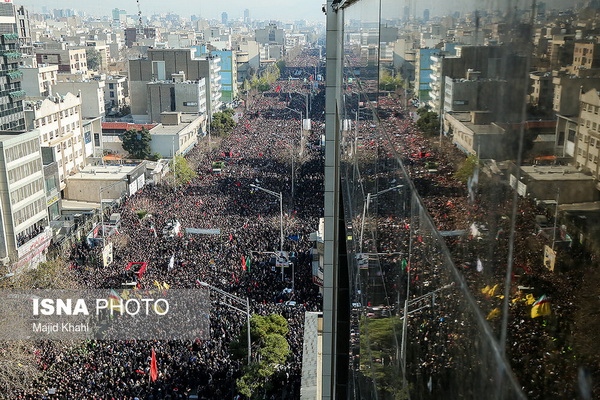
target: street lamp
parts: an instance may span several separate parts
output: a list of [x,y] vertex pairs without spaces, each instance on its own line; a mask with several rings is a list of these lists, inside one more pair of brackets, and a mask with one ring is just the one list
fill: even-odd
[[[280,192],[278,193],[261,187],[254,184],[250,184],[250,187],[263,191],[269,194],[278,198],[279,199],[280,207],[280,254],[282,254],[283,248],[283,214],[282,197],[282,193]],[[281,268],[282,276],[282,281],[284,278],[284,269],[283,264]]]
[[100,207],[101,211],[101,218],[102,240],[102,244],[104,247],[105,243],[105,239],[104,218],[104,212],[102,194],[103,191],[119,184],[127,181],[127,177],[117,181],[107,186],[99,188]]
[[228,298],[241,304],[246,306],[246,309],[244,310],[233,305],[226,303],[222,303],[229,307],[242,313],[246,314],[247,320],[247,335],[248,357],[248,365],[250,365],[251,359],[251,344],[250,321],[250,305],[249,298],[242,298],[226,292],[209,284],[206,282],[199,282],[200,285],[208,289],[216,292]]
[[291,171],[291,208],[293,209],[294,198],[295,190],[295,155],[293,149],[293,141],[281,135],[277,134],[273,134],[273,136],[277,137],[284,140],[289,141],[290,151],[292,160]]
[[401,188],[405,185],[397,185],[378,192],[374,194],[368,193],[366,197],[366,201],[364,203],[362,218],[361,227],[360,237],[359,252],[362,253],[363,242],[365,222],[366,216],[371,200],[384,193]]

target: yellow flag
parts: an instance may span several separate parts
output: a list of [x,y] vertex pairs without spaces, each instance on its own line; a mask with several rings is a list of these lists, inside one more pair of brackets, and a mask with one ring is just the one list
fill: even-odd
[[550,302],[546,296],[547,295],[543,295],[533,304],[531,312],[531,318],[535,318],[541,316],[546,316],[551,314],[551,311]]
[[525,300],[527,305],[531,305],[531,304],[535,303],[535,299],[532,293],[526,295],[526,299]]
[[166,290],[170,289],[170,284],[169,286],[166,282],[162,282],[164,283],[162,284],[164,289]]
[[129,290],[125,289],[127,290],[123,290],[123,292],[121,294],[121,298],[125,300],[128,300],[129,298]]
[[155,280],[154,283],[155,286],[160,290],[162,290],[162,285],[160,284],[161,283]]
[[489,285],[485,285],[487,286],[480,291],[484,294],[488,294],[490,290],[491,289]]
[[495,308],[487,315],[486,319],[489,320],[494,319],[501,315],[501,312],[499,308]]
[[499,287],[499,285],[497,284],[495,285],[489,290],[487,294],[490,296],[494,296],[496,291]]

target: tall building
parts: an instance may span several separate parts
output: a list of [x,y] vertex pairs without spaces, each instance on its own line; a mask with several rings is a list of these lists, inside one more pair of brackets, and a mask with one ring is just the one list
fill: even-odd
[[40,144],[39,131],[33,130],[19,134],[0,135],[0,194],[0,258],[5,265],[9,265],[9,272],[15,272],[22,269],[27,268],[45,260],[44,250],[49,246],[52,235],[48,220],[46,194],[42,164],[42,156]]
[[147,83],[147,95],[148,103],[147,107],[151,122],[160,122],[162,112],[179,112],[201,114],[206,114],[206,87],[204,77],[196,81],[185,80],[184,74],[180,74],[172,80],[166,81],[155,81]]
[[223,25],[227,25],[228,21],[228,14],[225,12],[224,11],[221,15],[221,22]]
[[430,11],[429,9],[425,9],[423,12],[423,22],[428,22],[430,17]]
[[82,169],[85,165],[86,154],[84,137],[82,131],[81,98],[71,93],[62,96],[57,94],[52,97],[27,100],[25,111],[29,128],[34,128],[40,133],[41,146],[52,149],[53,159],[58,163],[59,191],[63,191],[66,185],[65,180],[68,176]]
[[580,99],[581,108],[580,109],[579,122],[580,122],[577,133],[577,138],[575,146],[575,165],[585,171],[589,171],[596,180],[600,180],[600,170],[598,162],[600,155],[600,96],[595,88],[586,92],[581,94]]
[[250,11],[249,9],[245,9],[244,12],[244,23],[246,24],[250,24]]
[[131,111],[133,115],[140,116],[148,115],[147,102],[147,83],[153,81],[162,81],[167,80],[182,72],[188,81],[198,81],[204,77],[206,84],[206,98],[207,112],[210,117],[222,107],[221,94],[220,58],[211,56],[199,57],[194,56],[195,49],[149,49],[147,59],[129,60],[129,70]]
[[14,7],[12,3],[2,3],[0,6],[0,52],[3,56],[0,59],[0,131],[21,131],[25,130],[25,121],[23,107],[23,100],[25,93],[22,89],[22,72],[18,69],[22,56],[19,47],[19,38],[17,30],[15,11]]
[[237,97],[238,93],[237,61],[236,52],[231,50],[226,50],[224,51],[212,51],[211,54],[215,55],[221,60],[220,65],[221,68],[219,73],[221,78],[221,91],[222,95],[221,99],[224,104],[231,104]]

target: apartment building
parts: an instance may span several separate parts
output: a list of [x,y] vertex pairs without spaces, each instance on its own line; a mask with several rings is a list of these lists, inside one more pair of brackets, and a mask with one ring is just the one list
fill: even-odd
[[45,97],[51,95],[52,91],[52,86],[57,83],[58,65],[46,64],[41,64],[36,67],[30,66],[23,66],[19,68],[23,75],[22,88],[28,96],[33,97]]
[[[25,122],[23,110],[23,100],[25,93],[22,89],[22,72],[18,69],[19,63],[22,59],[22,54],[19,49],[18,39],[18,34],[14,32],[16,25],[15,15],[13,5],[9,4],[0,4],[0,25],[2,25],[3,30],[0,36],[0,52],[4,56],[0,58],[0,131],[23,131],[25,128]],[[8,33],[9,28],[13,30],[13,33]]]
[[44,252],[50,244],[52,233],[48,225],[47,203],[40,143],[40,132],[35,130],[19,134],[0,135],[0,201],[1,207],[0,220],[0,258],[4,264],[8,266],[10,272],[34,266],[45,260]]
[[87,62],[87,58],[85,48],[68,48],[63,43],[60,49],[35,49],[36,55],[36,59],[39,64],[51,64],[58,65],[60,73],[61,72],[72,74],[84,74],[88,71]]
[[60,81],[55,84],[54,89],[56,92],[65,93],[69,92],[80,96],[82,104],[81,112],[82,118],[94,118],[105,115],[105,98],[104,96],[105,80],[101,78],[96,78],[94,79],[84,79],[78,80]]
[[62,96],[58,94],[44,99],[30,100],[26,102],[26,115],[29,127],[37,129],[40,135],[41,146],[51,148],[54,154],[54,158],[58,164],[59,174],[60,190],[64,190],[66,178],[84,167],[86,157],[85,142],[82,129],[81,98],[71,93]]
[[148,101],[147,108],[151,122],[161,122],[161,113],[166,112],[180,112],[200,114],[206,113],[207,107],[205,78],[195,81],[185,80],[184,74],[177,74],[173,81],[163,81],[149,82],[147,85],[147,97]]
[[597,181],[599,178],[600,170],[598,166],[598,159],[600,155],[600,96],[597,89],[593,89],[581,94],[580,99],[580,104],[579,125],[577,135],[576,147],[574,157],[575,165],[585,171],[589,171]]
[[127,79],[125,76],[115,75],[113,76],[108,76],[105,81],[104,91],[105,107],[107,113],[114,113],[118,112],[127,105]]

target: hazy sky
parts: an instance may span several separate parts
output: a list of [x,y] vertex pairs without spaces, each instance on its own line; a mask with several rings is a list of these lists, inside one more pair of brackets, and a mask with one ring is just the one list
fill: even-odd
[[[210,0],[140,0],[142,13],[146,15],[171,12],[178,14],[184,17],[195,15],[210,19],[214,18],[220,20],[222,12],[227,12],[230,20],[242,17],[244,9],[248,8],[252,19],[275,19],[285,21],[291,21],[302,19],[325,22],[325,17],[320,8],[327,0],[224,0],[220,1]],[[27,5],[33,11],[40,12],[45,5],[48,9],[72,8],[85,11],[94,15],[110,15],[111,10],[116,7],[126,10],[130,14],[137,14],[137,0],[13,0],[15,4]],[[531,6],[532,0],[430,0],[426,1],[418,0],[411,0],[417,3],[416,12],[418,17],[422,16],[424,8],[430,9],[432,16],[457,11],[470,11],[476,9],[498,8],[504,9],[507,3],[513,4],[517,3],[520,8],[527,8]],[[394,9],[394,13],[406,5],[408,0],[382,0],[382,8]],[[560,8],[573,4],[576,0],[544,0],[548,7],[556,6]],[[373,1],[364,1],[365,5]],[[373,9],[378,9],[377,4]]]

